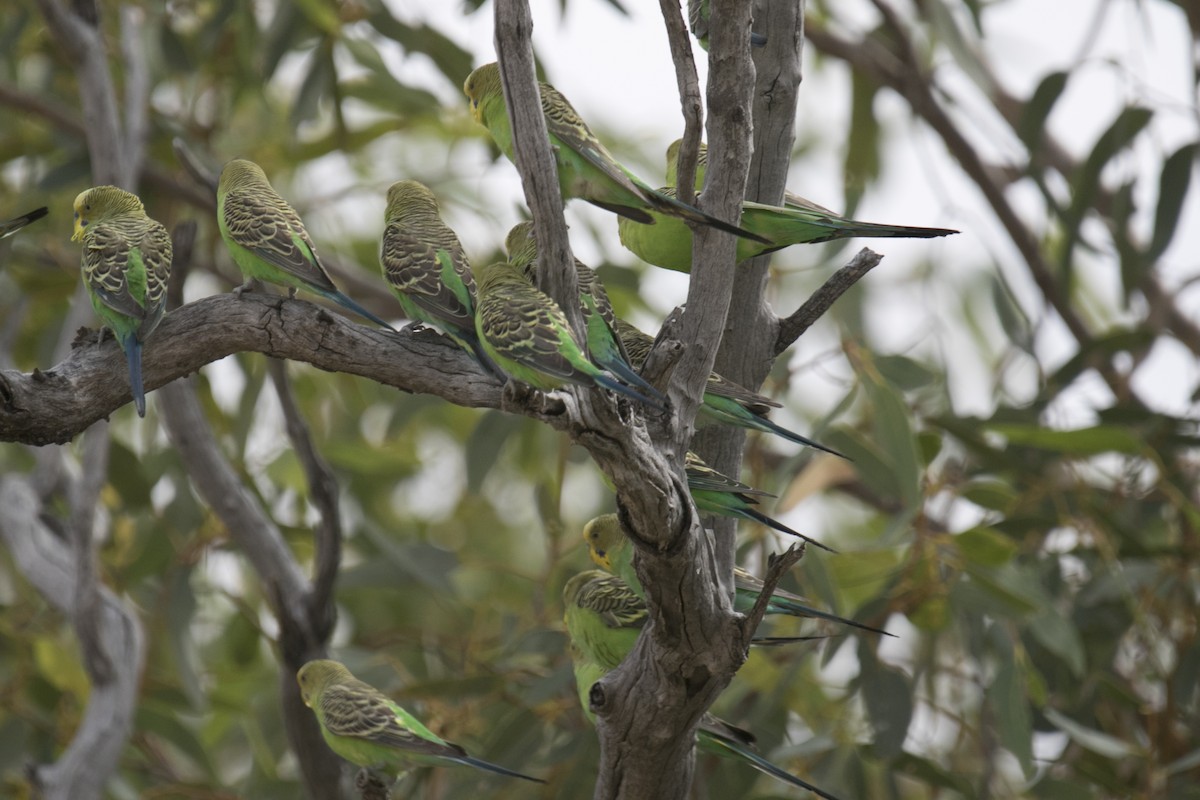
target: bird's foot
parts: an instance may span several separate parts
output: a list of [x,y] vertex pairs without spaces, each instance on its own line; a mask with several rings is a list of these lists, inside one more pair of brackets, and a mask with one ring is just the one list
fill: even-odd
[[257,291],[260,286],[260,284],[258,280],[254,278],[248,278],[244,283],[234,289],[233,293],[240,299],[245,292],[250,291]]

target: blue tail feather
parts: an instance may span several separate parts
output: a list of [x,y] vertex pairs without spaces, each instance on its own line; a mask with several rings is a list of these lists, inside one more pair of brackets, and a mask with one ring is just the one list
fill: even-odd
[[145,418],[145,401],[142,372],[142,344],[134,334],[130,335],[119,341],[125,353],[128,365],[130,387],[136,411],[140,417]]
[[536,778],[469,756],[463,756],[455,759],[457,762],[487,771],[506,776],[518,778],[532,782],[545,783],[544,780]]
[[738,510],[737,514],[753,520],[773,529],[799,538],[815,546],[832,553],[839,552],[834,549],[823,544],[818,541],[798,532],[768,516],[752,509],[747,508]]
[[653,398],[665,407],[667,399],[659,390],[647,381],[629,365],[619,357],[607,358],[599,365],[608,370],[627,383]]
[[733,757],[743,761],[763,773],[789,784],[803,788],[826,800],[840,800],[836,796],[828,793],[779,767],[749,748],[719,736],[710,735],[705,737],[713,747],[726,751]]
[[768,605],[768,612],[781,613],[798,616],[821,619],[850,626],[878,634],[895,637],[895,635],[884,630],[872,627],[831,613],[808,607],[790,600],[772,598]]
[[774,433],[790,441],[834,455],[847,460],[852,460],[843,453],[780,426],[768,419],[758,415],[752,415],[755,421],[754,425],[762,430]]
[[395,328],[391,325],[366,309],[355,301],[340,291],[332,292],[320,292],[323,296],[354,312],[360,316],[394,332]]
[[651,407],[661,411],[667,411],[667,404],[644,394],[603,373],[598,373],[592,377],[596,383],[616,392],[637,400]]

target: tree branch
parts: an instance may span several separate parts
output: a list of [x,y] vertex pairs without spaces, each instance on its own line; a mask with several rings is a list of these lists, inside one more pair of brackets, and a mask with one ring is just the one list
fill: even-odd
[[882,255],[864,247],[849,262],[828,278],[822,286],[815,292],[792,314],[780,322],[778,337],[774,347],[774,355],[780,355],[808,330],[810,326],[826,313],[841,295],[853,286],[882,260]]
[[520,175],[527,205],[531,209],[538,249],[538,268],[537,285],[561,307],[577,336],[582,340],[583,324],[578,302],[577,280],[565,222],[557,168],[542,110],[531,42],[533,23],[527,0],[495,0],[495,43],[507,111],[511,125],[515,165]]
[[[95,616],[98,631],[92,639],[103,649],[105,660],[112,665],[110,681],[93,683],[85,714],[70,743],[53,765],[36,768],[34,779],[46,800],[99,800],[106,782],[98,777],[112,774],[129,737],[144,659],[144,636],[139,620],[106,587],[99,586],[94,594],[98,607]],[[79,569],[71,548],[42,521],[43,507],[28,479],[10,476],[0,478],[0,538],[8,547],[18,568],[45,599],[77,625],[74,600]]]
[[[208,297],[170,312],[145,344],[143,364],[146,389],[152,390],[195,371],[206,364],[236,352],[250,351],[307,363],[327,371],[354,374],[410,392],[436,394],[464,406],[499,408],[501,386],[447,339],[432,331],[392,333],[361,326],[310,302],[248,292],[240,297],[229,294]],[[118,345],[110,339],[97,346],[88,335],[61,364],[28,374],[0,369],[0,441],[17,441],[38,445],[67,442],[95,421],[104,418],[131,399],[128,385],[111,377],[124,369],[124,358]]]

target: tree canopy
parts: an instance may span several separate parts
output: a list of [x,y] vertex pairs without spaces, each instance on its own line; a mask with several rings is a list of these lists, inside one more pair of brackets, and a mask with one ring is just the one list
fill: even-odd
[[[757,799],[806,795],[724,758],[686,756],[704,708],[754,733],[764,757],[841,798],[1200,797],[1200,575],[1194,230],[1200,18],[1183,2],[1110,3],[1076,14],[1054,59],[1014,32],[1022,3],[937,0],[756,4],[752,28],[767,44],[750,48],[744,4],[712,0],[710,54],[692,46],[678,4],[534,4],[532,51],[521,0],[411,6],[383,0],[100,4],[90,0],[14,0],[0,23],[0,220],[46,205],[50,213],[0,242],[0,795],[18,797],[360,797],[349,770],[325,746],[295,684],[300,663],[332,656],[474,756],[547,780],[546,788],[466,770],[420,769],[401,779],[415,797],[651,797],[650,756],[666,752],[658,779],[692,777],[676,796]],[[378,270],[385,191],[393,181],[414,177],[432,189],[477,267],[501,259],[505,231],[520,218],[557,219],[540,284],[558,298],[571,287],[566,232],[533,160],[550,154],[537,136],[518,141],[520,174],[471,118],[460,86],[474,67],[493,59],[492,18],[518,126],[536,117],[533,69],[573,99],[613,154],[655,186],[672,139],[694,155],[703,105],[713,165],[700,205],[719,216],[745,196],[777,205],[785,187],[858,219],[961,229],[949,239],[802,244],[733,268],[733,239],[700,231],[691,279],[643,264],[620,247],[612,214],[568,203],[569,248],[596,268],[619,315],[665,334],[645,373],[670,392],[676,415],[663,420],[576,390],[543,398],[502,386],[435,331],[385,332],[307,294],[227,293],[242,280],[218,233],[213,179],[231,157],[254,159],[304,219],[338,286],[377,315],[403,319]],[[135,191],[175,240],[168,314],[145,348],[147,418],[134,414],[119,346],[98,336],[69,229],[73,197],[106,182]],[[807,551],[779,584],[821,608],[890,631],[892,639],[822,621],[769,619],[760,634],[831,634],[818,644],[745,650],[750,625],[719,595],[701,610],[682,603],[729,581],[732,560],[763,576],[790,542],[759,525],[720,522],[711,545],[690,508],[680,467],[689,446],[727,473],[777,496],[763,510],[841,552]],[[563,584],[590,565],[580,532],[590,518],[615,509],[635,533],[652,621],[631,658],[601,683],[610,702],[594,729],[581,710],[561,618]],[[689,99],[668,127],[623,115],[622,98],[637,88],[605,77],[606,64],[570,65],[579,28],[641,35],[657,15],[659,47],[679,73],[653,76]],[[846,454],[843,460],[769,436],[708,425],[687,442],[704,377],[710,367],[781,402],[771,418]],[[644,56],[616,41],[608,52],[624,63]],[[651,728],[652,704],[661,704],[669,736]]]

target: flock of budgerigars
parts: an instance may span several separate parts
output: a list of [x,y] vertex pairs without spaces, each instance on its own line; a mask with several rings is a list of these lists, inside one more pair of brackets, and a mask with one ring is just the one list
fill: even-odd
[[[454,232],[442,222],[436,196],[417,180],[402,180],[389,187],[380,255],[382,273],[409,320],[438,328],[500,381],[515,380],[547,392],[568,383],[604,387],[662,412],[668,399],[638,373],[651,349],[653,338],[617,317],[595,272],[575,261],[585,339],[578,339],[558,304],[535,287],[538,253],[532,222],[518,223],[505,238],[506,260],[473,271]],[[653,190],[616,161],[557,90],[542,83],[541,102],[564,198],[578,197],[617,214],[621,242],[645,262],[673,270],[691,270],[691,223],[709,225],[738,236],[737,261],[798,244],[852,237],[937,237],[956,231],[865,223],[848,219],[790,193],[780,207],[745,202],[737,224],[719,220],[675,198],[676,141],[668,150],[667,186]],[[139,416],[146,412],[141,372],[141,347],[163,318],[173,248],[166,229],[147,215],[139,197],[111,185],[85,189],[74,201],[74,239],[83,243],[82,273],[97,315],[115,336],[127,357],[131,392]],[[394,702],[332,660],[310,661],[297,674],[304,702],[314,710],[330,748],[348,761],[392,776],[418,765],[465,765],[532,781],[539,780],[469,756],[462,748],[437,736]],[[254,162],[238,159],[224,165],[217,190],[217,224],[230,253],[247,280],[238,293],[263,282],[317,293],[384,327],[392,327],[340,291],[330,279],[301,220]],[[590,720],[589,688],[628,654],[647,618],[645,598],[633,566],[633,549],[614,514],[589,521],[583,535],[593,560],[601,568],[574,575],[564,589],[565,616],[580,700]],[[716,471],[689,452],[685,470],[693,499],[701,512],[752,520],[824,547],[755,509],[764,493]],[[705,386],[700,413],[714,421],[777,434],[800,444],[840,454],[767,419],[776,402],[713,373]],[[834,797],[764,759],[754,749],[754,735],[706,714],[697,733],[701,749],[735,759],[824,798]],[[473,116],[512,160],[512,134],[496,62],[474,70],[463,84]],[[828,620],[888,636],[884,631],[807,606],[805,599],[778,589],[771,595],[766,612]],[[749,610],[764,586],[740,568],[735,571],[735,609]],[[0,239],[47,214],[44,208],[0,224]],[[697,191],[704,181],[706,154],[702,146],[696,177]]]

